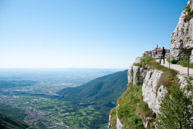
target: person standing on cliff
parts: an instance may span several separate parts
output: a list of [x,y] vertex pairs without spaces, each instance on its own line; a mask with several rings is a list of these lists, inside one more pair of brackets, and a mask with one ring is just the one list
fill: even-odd
[[161,56],[160,63],[160,65],[163,58],[163,64],[165,64],[165,57],[166,51],[164,47],[163,47],[161,52]]

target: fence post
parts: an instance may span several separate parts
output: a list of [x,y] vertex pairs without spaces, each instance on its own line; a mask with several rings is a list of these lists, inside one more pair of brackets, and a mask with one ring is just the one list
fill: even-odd
[[187,75],[189,78],[189,54],[187,57]]
[[169,70],[170,68],[170,61],[171,63],[170,56],[170,52],[169,55]]

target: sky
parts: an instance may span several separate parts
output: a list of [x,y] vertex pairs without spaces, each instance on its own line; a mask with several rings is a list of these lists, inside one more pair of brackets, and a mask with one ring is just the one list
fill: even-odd
[[188,0],[106,0],[0,0],[0,68],[91,68],[126,69],[130,67],[134,61],[136,57],[141,56],[144,51],[155,49],[156,44],[162,47],[170,48],[171,35],[177,24],[180,14],[183,11]]

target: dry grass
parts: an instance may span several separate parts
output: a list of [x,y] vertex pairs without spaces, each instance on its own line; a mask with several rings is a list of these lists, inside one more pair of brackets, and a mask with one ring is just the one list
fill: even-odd
[[171,69],[168,68],[163,66],[158,63],[151,57],[147,56],[148,57],[144,57],[140,63],[136,64],[133,64],[141,67],[142,67],[146,69],[157,69],[163,71],[163,73],[160,78],[158,82],[157,91],[161,85],[166,86],[164,87],[168,88],[175,83],[177,79],[176,75],[178,74],[178,71]]
[[116,115],[116,108],[112,109],[110,112],[111,118],[110,122],[112,127],[112,129],[116,129],[116,118],[117,120]]
[[178,77],[177,79],[176,73],[175,73],[168,71],[167,72],[163,72],[163,73],[160,78],[157,85],[157,86],[156,90],[157,92],[161,85],[162,85],[167,88],[168,88],[173,85],[175,85],[178,81]]

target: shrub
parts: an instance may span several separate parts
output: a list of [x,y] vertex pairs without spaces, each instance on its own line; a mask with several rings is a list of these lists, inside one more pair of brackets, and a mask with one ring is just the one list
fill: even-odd
[[190,4],[188,4],[185,8],[185,12],[190,12],[191,11]]
[[[179,60],[177,64],[178,64],[184,67],[187,67],[188,63],[187,62],[188,59],[187,56],[182,57],[180,60]],[[193,68],[193,63],[190,63],[189,66],[191,68]]]
[[177,64],[178,62],[178,60],[174,59],[175,58],[170,59],[170,61],[169,60],[169,56],[166,60],[168,60],[166,61],[171,63],[172,64]]
[[185,22],[190,21],[193,17],[193,11],[191,11],[185,16],[184,20]]
[[172,59],[171,62],[173,64],[177,64],[178,62],[178,60],[174,59]]
[[188,4],[185,9],[185,12],[189,13],[185,16],[184,21],[185,22],[186,22],[190,21],[193,17],[193,10],[191,10],[190,5],[191,4]]
[[[181,89],[180,86],[176,85],[178,86],[171,86],[169,89],[169,94],[166,95],[161,104],[160,113],[159,115],[158,113],[158,118],[156,121],[156,127],[159,129],[192,129],[193,127],[192,120],[193,116],[192,112],[193,112],[192,98],[193,100],[193,87],[192,85],[188,85],[185,89]],[[190,92],[190,94],[188,97],[185,93]]]

